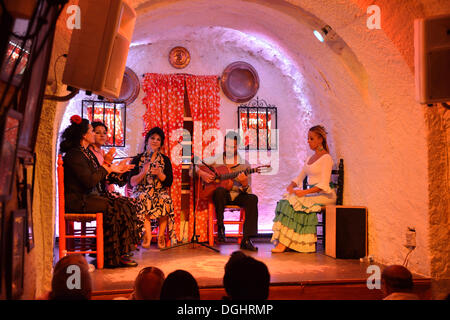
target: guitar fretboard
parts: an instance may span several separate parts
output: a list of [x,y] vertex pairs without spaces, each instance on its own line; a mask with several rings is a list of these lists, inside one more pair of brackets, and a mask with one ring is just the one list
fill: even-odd
[[233,179],[239,175],[239,174],[244,172],[247,174],[251,174],[257,171],[258,169],[259,168],[255,168],[251,169],[248,169],[237,171],[231,173],[220,175],[219,175],[218,179],[220,180],[224,180]]

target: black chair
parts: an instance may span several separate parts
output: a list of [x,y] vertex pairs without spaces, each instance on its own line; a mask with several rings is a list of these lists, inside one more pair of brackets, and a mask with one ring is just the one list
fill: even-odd
[[[344,177],[344,166],[343,159],[339,160],[338,170],[332,170],[331,178],[331,182],[336,189],[336,193],[337,197],[336,201],[336,205],[343,205],[343,199]],[[325,226],[326,216],[325,218],[326,213],[325,206],[322,206],[321,211],[317,215],[318,219],[318,223],[317,228],[321,228],[321,234],[317,233],[317,240],[321,242],[325,249]],[[303,190],[308,189],[307,176],[303,181]]]

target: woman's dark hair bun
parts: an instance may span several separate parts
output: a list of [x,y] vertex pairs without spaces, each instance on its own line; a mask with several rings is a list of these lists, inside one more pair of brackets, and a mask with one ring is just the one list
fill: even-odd
[[64,131],[61,136],[60,149],[60,153],[65,153],[71,149],[80,146],[81,141],[84,135],[88,132],[90,123],[89,124],[89,120],[81,118],[77,115],[75,115],[70,118],[71,123]]

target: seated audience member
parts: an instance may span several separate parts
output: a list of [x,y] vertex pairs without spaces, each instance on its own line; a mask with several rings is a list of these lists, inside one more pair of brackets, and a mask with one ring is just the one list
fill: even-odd
[[189,272],[182,270],[177,270],[168,275],[168,276],[165,280],[161,290],[160,300],[200,300],[200,296],[199,289],[197,282],[193,276]]
[[234,300],[266,300],[269,294],[270,274],[268,268],[264,263],[244,254],[242,251],[237,251],[232,253],[229,260],[225,266],[225,274],[223,280],[224,286],[228,296],[224,298]]
[[398,265],[393,265],[387,267],[383,270],[381,278],[382,290],[385,297],[384,300],[420,300],[418,296],[412,293],[413,286],[412,275],[410,271],[406,268],[402,266]]
[[161,291],[165,278],[163,271],[158,268],[154,267],[146,267],[141,270],[135,280],[134,286],[134,290],[129,300],[159,300]]
[[91,300],[92,287],[91,276],[89,272],[89,266],[85,258],[80,254],[72,254],[64,257],[57,262],[54,269],[51,286],[52,288],[48,296],[48,300]]

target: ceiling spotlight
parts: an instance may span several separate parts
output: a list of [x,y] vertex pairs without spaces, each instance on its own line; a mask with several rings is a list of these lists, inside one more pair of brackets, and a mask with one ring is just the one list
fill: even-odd
[[313,32],[316,37],[320,42],[324,42],[324,39],[320,32],[316,30],[313,31],[315,32]]
[[316,37],[320,42],[324,42],[327,37],[330,39],[331,39],[334,34],[334,32],[330,26],[328,25],[326,25],[318,31],[319,30],[314,30],[314,32],[313,32]]

